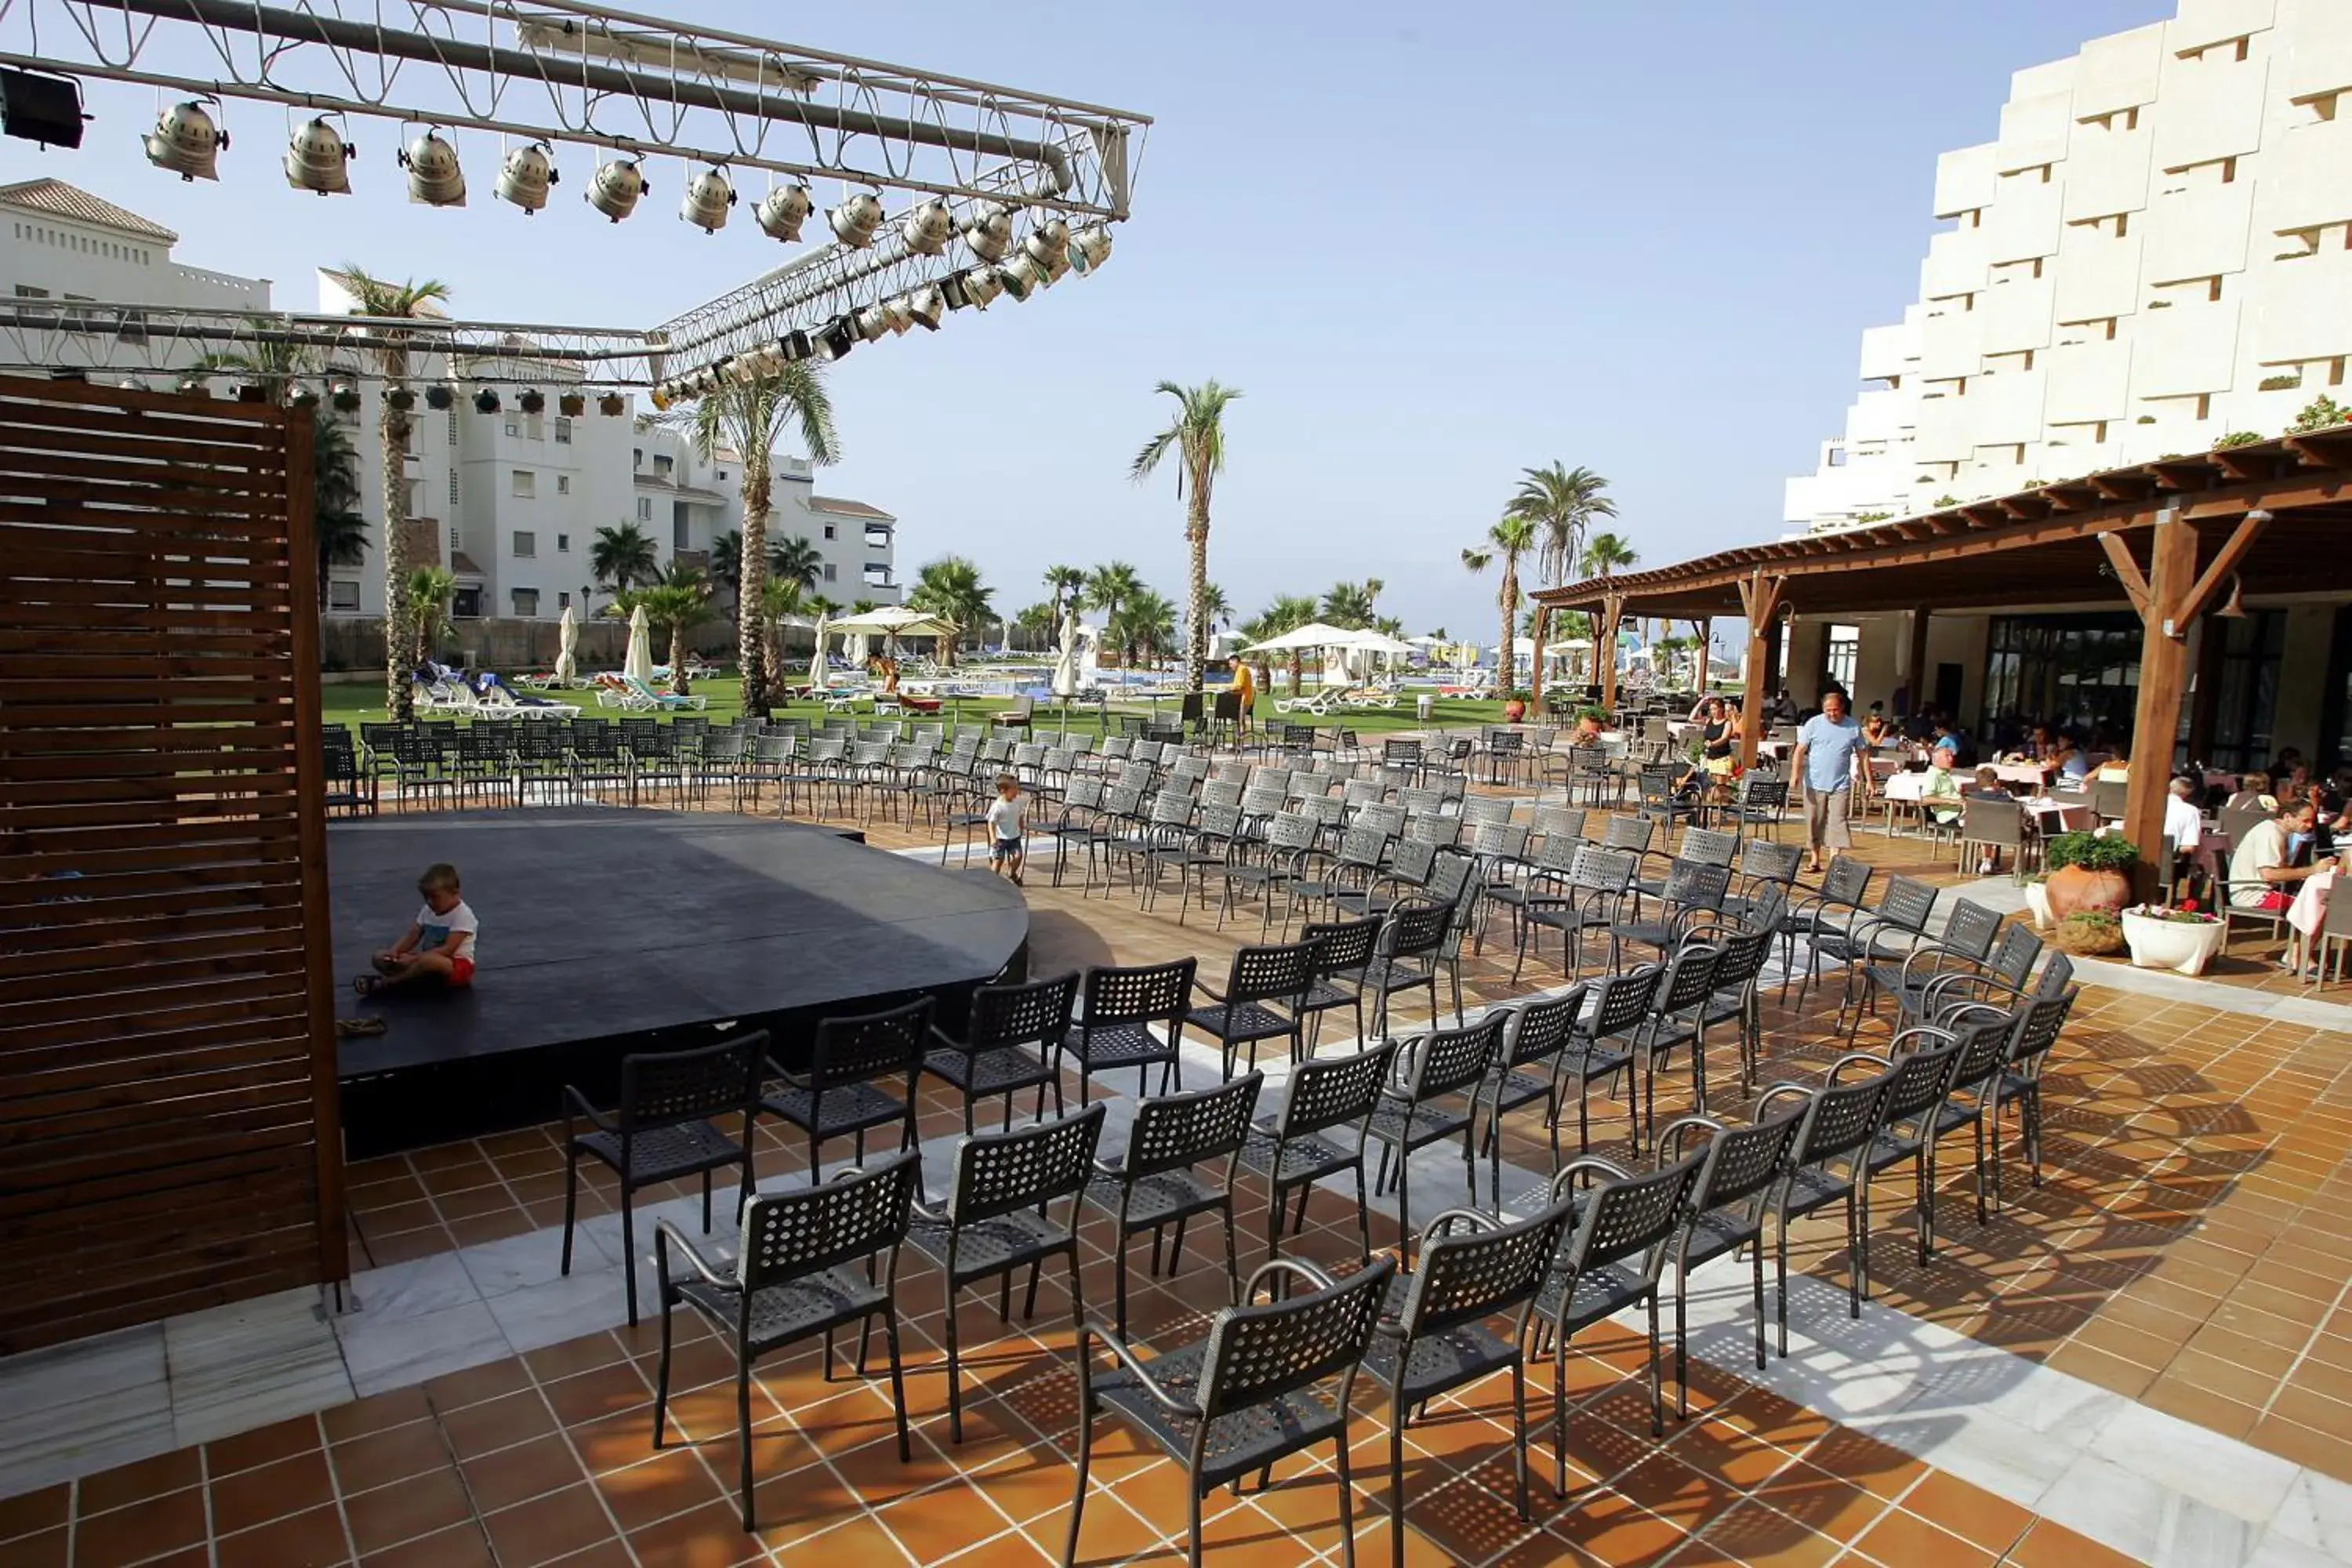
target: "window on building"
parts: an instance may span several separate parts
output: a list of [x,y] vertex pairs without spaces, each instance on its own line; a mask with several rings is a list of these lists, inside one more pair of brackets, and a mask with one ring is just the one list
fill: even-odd
[[836,525],[828,523],[824,526],[823,537],[828,541],[835,540],[837,536]]
[[674,459],[670,455],[657,453],[654,458],[654,469],[656,474],[666,476],[672,473],[674,467]]
[[1833,447],[1829,450],[1826,460],[1827,466],[1834,468],[1845,466],[1847,455],[1843,447]]
[[454,590],[451,601],[451,616],[453,619],[467,619],[479,618],[482,615],[482,588],[478,585],[465,585]]
[[715,471],[715,477],[716,482],[724,484],[730,479],[727,469],[721,468]]
[[15,287],[15,294],[16,298],[39,300],[50,298],[50,290],[27,285],[19,284]]
[[509,591],[513,616],[521,618],[535,618],[539,612],[539,591],[534,588],[518,588]]
[[650,498],[641,497],[636,500],[636,518],[639,522],[650,522],[652,516],[652,502]]
[[518,558],[536,558],[536,536],[533,531],[514,531],[511,535],[511,553]]
[[688,505],[683,502],[673,502],[673,550],[683,551],[691,548],[690,514]]
[[1855,681],[1859,650],[1860,628],[1852,625],[1832,624],[1827,627],[1823,658],[1827,679],[1851,691]]
[[2205,635],[2221,637],[2210,755],[2203,760],[2218,769],[2239,772],[2265,765],[2273,753],[2274,721],[2285,628],[2284,610],[2253,610],[2242,617],[2208,619]]
[[567,552],[571,550],[570,536],[566,533],[559,532],[556,536],[556,548],[559,552]]
[[330,584],[329,607],[333,610],[356,611],[360,606],[360,584],[354,579],[334,579]]
[[834,582],[837,580],[837,571],[835,565],[830,562],[823,564],[823,580],[828,582]]
[[459,438],[457,412],[454,406],[446,413],[446,439],[454,449]]
[[453,467],[449,476],[448,489],[449,507],[454,514],[459,501],[459,475]]
[[645,455],[642,448],[633,448],[633,468],[643,468]]
[[571,491],[571,479],[569,475],[558,475],[557,479],[557,495],[569,495]]
[[572,421],[568,417],[560,417],[554,421],[554,440],[559,444],[572,444]]
[[528,439],[541,441],[545,440],[545,423],[543,416],[534,414],[526,416],[525,426],[525,433]]
[[510,494],[516,498],[530,499],[535,498],[535,472],[524,469],[511,470],[510,480]]
[[572,596],[569,591],[557,593],[557,606],[559,610],[569,608],[572,603]]
[[1979,732],[1989,735],[2011,726],[2045,721],[2087,733],[2096,725],[2119,735],[2129,731],[2135,715],[2142,626],[2128,612],[1993,617],[1989,626],[1989,652]]
[[519,437],[520,433],[520,426],[518,420],[509,420],[504,423],[504,434],[509,437]]
[[453,559],[461,548],[461,542],[459,531],[454,524],[447,531],[447,548]]

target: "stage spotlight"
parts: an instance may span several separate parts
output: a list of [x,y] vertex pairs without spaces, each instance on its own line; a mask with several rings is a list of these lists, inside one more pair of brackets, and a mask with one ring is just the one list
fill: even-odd
[[323,195],[350,194],[347,164],[357,150],[322,118],[313,118],[294,132],[283,159],[283,168],[290,187]]
[[425,400],[428,408],[436,411],[445,411],[452,408],[455,401],[455,390],[450,384],[436,383],[427,386],[425,393]]
[[521,208],[528,216],[546,207],[551,186],[560,182],[560,172],[552,166],[546,145],[532,142],[509,151],[494,186],[494,195]]
[[677,401],[671,383],[657,383],[648,389],[648,398],[656,412],[666,412]]
[[1038,263],[1045,285],[1051,285],[1069,274],[1072,268],[1070,254],[1066,248]]
[[600,396],[598,402],[599,413],[604,416],[615,417],[621,416],[626,411],[626,402],[622,394],[608,391]]
[[494,388],[485,386],[478,390],[473,400],[476,410],[485,415],[498,413],[501,406],[499,395]]
[[1024,254],[1013,258],[1012,261],[995,270],[995,276],[1005,293],[1018,301],[1024,301],[1045,287],[1046,280],[1043,268],[1030,256]]
[[903,220],[900,232],[907,248],[913,253],[929,256],[940,255],[955,231],[952,216],[943,202],[934,197],[913,208]]
[[1034,226],[1024,242],[1024,251],[1041,264],[1048,264],[1064,257],[1069,241],[1069,233],[1066,224],[1059,219],[1049,219]]
[[889,316],[881,304],[877,303],[856,311],[856,327],[858,336],[864,341],[869,342],[877,341],[891,332]]
[[814,344],[818,357],[824,361],[835,362],[846,357],[858,341],[858,332],[850,317],[843,316],[835,320],[817,333]]
[[467,200],[466,188],[455,147],[429,129],[398,154],[399,164],[409,171],[408,190],[412,202],[436,206],[464,206]]
[[927,286],[904,297],[912,322],[935,332],[946,310],[945,300],[941,289],[935,286]]
[[134,378],[127,378],[118,383],[120,389],[136,392],[145,392],[151,390],[143,381]]
[[681,219],[702,228],[707,234],[714,233],[728,222],[729,210],[736,202],[736,195],[721,169],[714,165],[695,175],[690,181],[679,209]]
[[782,242],[797,242],[801,237],[802,225],[813,210],[813,197],[805,186],[795,184],[780,186],[770,191],[755,207],[755,221],[764,233]]
[[583,196],[589,205],[615,223],[630,216],[641,195],[649,188],[635,160],[618,159],[599,164]]
[[558,406],[560,414],[566,417],[578,418],[585,413],[586,402],[584,395],[578,392],[566,392],[559,395]]
[[813,345],[810,334],[803,331],[794,330],[785,333],[773,343],[769,351],[775,358],[779,366],[806,360],[812,356]]
[[251,404],[262,404],[268,401],[268,390],[263,384],[257,382],[238,383],[235,388],[236,400],[241,403]]
[[416,400],[415,395],[406,384],[392,384],[386,390],[383,395],[385,405],[395,412],[407,413],[414,409]]
[[293,407],[312,408],[319,403],[320,397],[316,389],[306,386],[294,388],[289,400]]
[[184,395],[209,395],[209,384],[202,375],[191,374],[181,378],[177,384],[177,390]]
[[883,217],[882,206],[877,197],[869,193],[856,193],[828,213],[828,223],[841,244],[851,248],[865,248],[870,246]]
[[339,381],[331,385],[330,397],[332,407],[341,413],[355,413],[360,410],[362,401],[361,393],[356,385],[347,381]]
[[78,149],[82,143],[84,123],[89,117],[83,113],[79,85],[71,79],[0,67],[0,133],[49,146]]
[[990,202],[982,205],[965,219],[961,226],[965,246],[981,260],[991,263],[1002,260],[1011,244],[1013,216],[1008,208]]
[[172,106],[159,114],[154,129],[142,141],[147,158],[156,167],[179,174],[184,181],[216,180],[216,152],[228,146],[228,137],[219,130],[201,101],[192,100]]
[[967,307],[983,310],[1003,289],[996,268],[980,266],[947,278],[941,289],[949,309],[959,310]]
[[535,387],[521,392],[518,399],[519,407],[522,413],[535,416],[543,413],[545,405],[544,395]]
[[1113,237],[1108,225],[1088,225],[1070,236],[1069,260],[1082,275],[1090,276],[1103,265],[1112,252]]

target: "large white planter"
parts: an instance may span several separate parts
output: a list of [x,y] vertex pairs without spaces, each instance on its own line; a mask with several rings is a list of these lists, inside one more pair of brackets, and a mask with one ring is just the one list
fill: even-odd
[[2222,942],[2225,928],[2221,921],[2189,922],[2161,920],[2126,909],[2121,919],[2133,966],[2168,969],[2189,975],[2200,975]]
[[2024,897],[2032,925],[2037,931],[2049,931],[2053,924],[2045,885],[2038,881],[2030,881],[2023,885]]

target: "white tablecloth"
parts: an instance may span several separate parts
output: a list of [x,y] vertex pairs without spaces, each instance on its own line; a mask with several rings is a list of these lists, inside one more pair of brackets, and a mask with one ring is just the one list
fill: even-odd
[[2336,875],[2333,866],[2319,871],[2303,881],[2287,912],[2288,923],[2307,938],[2316,932],[2325,918],[2330,890]]

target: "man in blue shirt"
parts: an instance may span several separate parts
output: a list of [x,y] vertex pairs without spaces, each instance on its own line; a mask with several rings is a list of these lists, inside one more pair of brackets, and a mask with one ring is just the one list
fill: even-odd
[[1863,763],[1867,749],[1859,725],[1848,715],[1846,693],[1833,685],[1823,693],[1822,711],[1801,725],[1790,763],[1790,775],[1802,783],[1808,837],[1809,871],[1817,873],[1823,868],[1823,849],[1851,848],[1849,820],[1858,776],[1862,794],[1867,795],[1868,773]]

